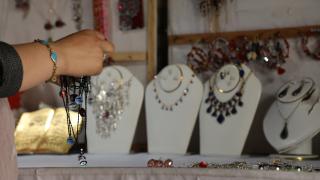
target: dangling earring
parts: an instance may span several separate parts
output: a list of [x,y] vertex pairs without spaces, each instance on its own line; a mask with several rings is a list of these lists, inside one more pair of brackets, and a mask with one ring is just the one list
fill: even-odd
[[282,98],[287,95],[287,94],[289,87],[288,85],[286,88],[281,91],[278,95],[279,98]]
[[63,19],[59,18],[58,18],[55,23],[55,26],[58,28],[63,28],[61,27],[65,26],[65,22],[61,20]]
[[295,96],[299,94],[303,88],[304,86],[304,81],[302,81],[300,86],[295,90],[292,92],[292,96]]

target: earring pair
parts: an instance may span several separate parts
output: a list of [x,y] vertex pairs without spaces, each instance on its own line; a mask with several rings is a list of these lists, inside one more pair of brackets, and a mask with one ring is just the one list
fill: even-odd
[[[302,90],[305,84],[305,82],[306,81],[302,80],[298,88],[297,88],[293,91],[291,93],[292,96],[297,96]],[[286,88],[281,91],[278,95],[279,98],[282,98],[287,95],[290,87],[290,86],[289,84]]]

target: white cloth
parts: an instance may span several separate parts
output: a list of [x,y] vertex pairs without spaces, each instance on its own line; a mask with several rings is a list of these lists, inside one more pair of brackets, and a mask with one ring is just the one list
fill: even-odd
[[8,104],[7,99],[0,99],[0,180],[16,180],[17,178],[17,170],[16,153],[14,143],[14,136],[15,122],[10,109],[9,108]]
[[302,180],[320,179],[320,173],[291,172],[264,171],[258,170],[240,170],[212,169],[190,168],[43,168],[35,169],[20,169],[19,180],[90,180],[150,180],[148,179],[157,180],[168,180],[172,179],[177,180],[244,180],[251,180],[255,179],[260,180],[297,180],[304,179]]

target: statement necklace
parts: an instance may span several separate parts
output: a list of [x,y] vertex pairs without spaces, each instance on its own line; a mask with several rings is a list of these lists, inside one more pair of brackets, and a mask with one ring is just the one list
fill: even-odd
[[[302,95],[301,95],[297,98],[290,101],[284,101],[280,100],[287,94],[289,87],[290,89],[290,84],[295,84],[291,81],[280,88],[278,92],[277,101],[276,103],[279,114],[284,123],[283,127],[280,133],[280,138],[283,139],[287,139],[288,135],[289,135],[288,126],[289,121],[300,105],[301,103],[310,99],[315,91],[315,83],[311,78],[307,78],[303,80],[302,79],[300,86],[291,93],[294,96],[298,96],[302,89],[305,83],[309,81],[312,83],[309,89]],[[289,114],[288,116],[283,115],[282,111],[281,113],[279,102],[283,104],[296,103],[297,103],[293,109]],[[310,114],[314,106],[318,101],[320,97],[318,97],[314,104],[313,103],[309,110],[307,114]]]
[[179,81],[177,86],[174,88],[170,90],[166,90],[162,85],[160,81],[156,75],[153,84],[153,90],[155,94],[155,99],[160,105],[162,110],[169,111],[173,111],[174,107],[178,106],[179,104],[183,103],[183,98],[187,96],[189,92],[190,89],[189,88],[192,83],[193,85],[193,79],[195,78],[195,74],[193,74],[192,73],[191,78],[188,82],[185,88],[183,88],[183,89],[180,96],[174,101],[171,103],[164,102],[159,93],[158,86],[159,86],[161,90],[167,94],[176,92],[176,91],[180,89],[182,82],[184,78],[183,72],[180,66],[178,65],[176,65],[179,70],[180,74],[180,78],[177,80]]
[[[216,83],[216,80],[219,75],[222,80],[224,75],[221,74],[221,72],[213,78],[209,79],[209,91],[208,96],[205,101],[205,103],[209,105],[206,111],[209,114],[211,114],[211,116],[216,118],[217,122],[221,124],[224,122],[225,118],[231,115],[237,114],[237,106],[242,107],[243,105],[242,98],[243,92],[243,88],[245,84],[245,83],[250,76],[252,72],[251,71],[249,75],[247,75],[246,79],[243,79],[244,75],[244,71],[239,64],[239,66],[233,65],[238,69],[239,73],[239,79],[235,86],[230,89],[224,90],[218,87]],[[231,92],[236,89],[239,85],[240,83],[240,87],[234,95],[228,100],[224,102],[222,102],[216,97],[214,89],[221,93],[227,93]],[[211,82],[212,80],[213,79],[213,82]]]
[[92,104],[93,112],[96,116],[96,133],[100,135],[102,138],[106,138],[110,137],[111,133],[116,130],[118,126],[118,122],[122,119],[122,115],[124,111],[124,109],[128,106],[129,102],[129,89],[131,86],[132,76],[128,81],[124,81],[123,75],[119,69],[115,67],[112,67],[119,73],[120,79],[111,81],[110,83],[101,82],[97,80],[95,84],[92,84],[92,89],[90,97],[90,104]]
[[[67,122],[68,132],[67,143],[71,145],[78,145],[80,148],[79,162],[81,166],[85,166],[87,163],[86,157],[84,155],[85,148],[86,142],[86,138],[84,144],[80,145],[79,139],[79,135],[82,128],[81,123],[83,126],[85,137],[86,137],[87,112],[87,96],[90,90],[90,77],[86,76],[79,78],[72,77],[68,76],[60,76],[60,83],[61,87],[60,91],[60,95],[63,101],[67,116]],[[70,115],[70,110],[78,113],[78,119],[77,124],[76,131],[75,133],[71,122]]]

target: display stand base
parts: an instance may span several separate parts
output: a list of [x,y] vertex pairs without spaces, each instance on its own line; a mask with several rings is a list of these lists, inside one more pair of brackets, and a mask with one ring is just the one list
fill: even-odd
[[298,146],[295,148],[288,151],[286,151],[280,154],[274,154],[270,155],[270,157],[275,158],[287,159],[303,161],[301,160],[316,159],[319,157],[319,156],[315,154],[312,154],[312,141],[311,139],[302,143]]

